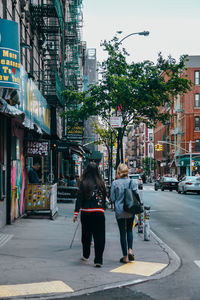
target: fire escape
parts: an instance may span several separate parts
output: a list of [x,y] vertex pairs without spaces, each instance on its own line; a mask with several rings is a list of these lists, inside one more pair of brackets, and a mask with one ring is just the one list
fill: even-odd
[[67,20],[65,24],[65,35],[66,53],[67,55],[65,64],[66,72],[66,84],[68,89],[72,89],[79,90],[82,88],[82,73],[83,51],[83,45],[81,41],[82,14],[81,8],[82,0],[70,0],[69,5],[67,16]]
[[39,37],[39,43],[41,46],[41,50],[43,54],[43,66],[39,74],[41,90],[43,94],[47,100],[49,104],[55,107],[59,105],[63,106],[63,101],[62,92],[64,88],[65,77],[64,76],[64,49],[65,51],[64,42],[64,19],[63,6],[61,0],[39,0],[37,1],[32,1],[30,5],[31,23],[33,27],[37,32]]

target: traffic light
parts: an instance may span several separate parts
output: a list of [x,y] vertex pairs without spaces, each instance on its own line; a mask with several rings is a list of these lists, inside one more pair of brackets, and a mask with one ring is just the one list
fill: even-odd
[[159,144],[156,144],[155,147],[155,151],[162,151],[163,149],[163,145]]

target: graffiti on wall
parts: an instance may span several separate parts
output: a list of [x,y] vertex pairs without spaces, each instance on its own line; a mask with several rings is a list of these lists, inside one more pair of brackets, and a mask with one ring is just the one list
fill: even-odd
[[13,221],[24,213],[25,209],[24,195],[25,181],[25,170],[24,157],[22,153],[21,154],[20,160],[14,160],[12,161],[11,172],[11,187],[12,185],[11,194],[11,221]]

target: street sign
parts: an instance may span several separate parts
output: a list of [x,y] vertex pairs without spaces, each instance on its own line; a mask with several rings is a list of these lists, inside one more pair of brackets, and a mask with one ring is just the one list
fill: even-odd
[[122,125],[122,117],[120,116],[113,116],[111,117],[110,118],[110,123],[111,127],[116,128],[120,128]]

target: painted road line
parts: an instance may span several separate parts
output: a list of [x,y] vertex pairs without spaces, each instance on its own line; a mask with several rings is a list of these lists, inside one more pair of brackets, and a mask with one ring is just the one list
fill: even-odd
[[44,282],[27,284],[7,285],[0,285],[0,297],[7,297],[22,296],[31,295],[42,294],[59,293],[74,292],[74,290],[72,289],[62,281],[50,281],[48,282]]
[[200,269],[200,260],[197,260],[193,262],[196,264]]
[[0,247],[1,247],[7,243],[13,236],[13,235],[8,234],[4,234],[0,233]]
[[150,276],[161,270],[167,266],[167,264],[158,263],[148,262],[139,261],[135,261],[133,262],[132,262],[125,264],[122,266],[112,270],[110,272],[120,273],[129,274],[134,274],[144,276]]

